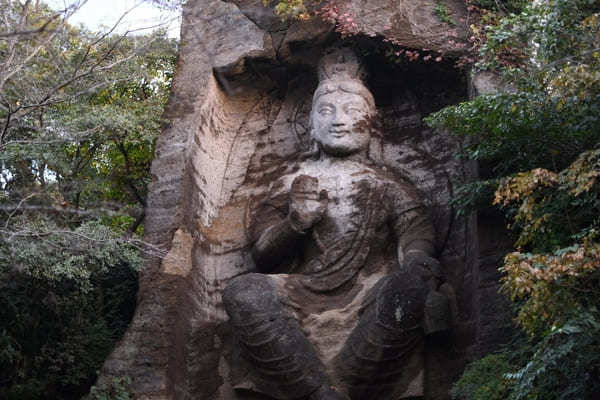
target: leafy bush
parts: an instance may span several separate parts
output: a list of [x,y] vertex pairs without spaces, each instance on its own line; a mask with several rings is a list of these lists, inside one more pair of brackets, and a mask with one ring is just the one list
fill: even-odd
[[469,365],[461,377],[456,383],[453,388],[451,394],[453,399],[478,400],[505,400],[509,392],[510,383],[504,375],[512,371],[513,367],[507,358],[506,354],[501,353],[489,355]]
[[[274,7],[274,10],[276,14],[281,16],[283,19],[290,18],[306,19],[310,17],[307,7],[304,0],[276,0],[276,3]],[[263,0],[263,4],[266,6],[270,5],[274,0]],[[307,4],[311,2],[311,0],[307,0]]]
[[563,400],[579,399],[588,400],[597,399],[600,394],[600,322],[598,311],[593,309],[593,313],[584,312],[576,314],[559,328],[555,328],[540,341],[534,348],[534,354],[526,364],[516,372],[503,375],[512,382],[510,400],[536,399]]
[[[133,313],[137,288],[137,272],[141,266],[141,248],[149,249],[137,239],[143,230],[145,200],[154,142],[163,122],[162,115],[169,93],[177,45],[162,31],[137,35],[118,34],[118,27],[100,33],[69,25],[70,17],[86,2],[76,1],[65,2],[63,10],[54,10],[42,1],[0,0],[3,17],[0,21],[0,91],[2,99],[0,106],[1,131],[0,138],[0,399],[77,399],[86,393],[103,361],[124,331]],[[181,3],[175,0],[155,0],[165,6]]]
[[455,384],[451,393],[453,399],[470,400],[522,400],[526,399],[553,400],[569,400],[573,399],[594,400],[600,395],[600,327],[597,313],[591,314],[576,314],[560,328],[555,328],[541,340],[517,338],[510,346],[505,346],[500,352],[491,354],[470,364],[461,377]]
[[15,399],[73,399],[81,397],[95,378],[96,371],[124,331],[134,312],[137,287],[137,271],[142,263],[137,250],[120,240],[117,234],[103,225],[88,223],[69,234],[38,226],[38,230],[30,235],[13,238],[6,242],[0,240],[0,325],[4,327],[0,333],[0,367],[0,398]]
[[529,2],[529,0],[473,0],[471,3],[482,8],[492,10],[509,12],[513,13],[517,13],[523,10]]
[[453,27],[454,26],[456,25],[456,22],[452,16],[451,12],[447,6],[446,4],[441,1],[437,0],[435,4],[434,10],[435,14],[440,20],[440,21],[445,23]]
[[[458,399],[505,398],[511,400],[600,399],[600,289],[600,181],[600,50],[597,45],[600,34],[600,3],[594,0],[544,0],[528,3],[519,14],[483,13],[487,25],[480,23],[472,25],[479,37],[479,68],[495,71],[507,84],[504,90],[444,109],[428,117],[427,121],[433,126],[448,128],[457,134],[471,137],[464,156],[484,163],[490,167],[484,181],[476,182],[458,190],[454,204],[463,212],[492,203],[503,211],[517,237],[514,250],[505,256],[503,268],[503,291],[509,295],[517,309],[517,322],[528,339],[522,348],[507,347],[472,364],[455,386],[453,394]],[[494,8],[490,1],[476,1],[480,6]],[[497,2],[499,8],[508,2]]]
[[113,378],[108,387],[100,388],[94,385],[91,389],[87,400],[131,400],[134,398],[131,389],[130,391],[131,378],[127,377]]

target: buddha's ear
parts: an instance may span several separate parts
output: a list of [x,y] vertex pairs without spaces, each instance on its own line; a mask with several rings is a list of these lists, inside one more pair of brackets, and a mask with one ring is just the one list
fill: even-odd
[[383,142],[381,138],[382,137],[371,135],[367,157],[372,161],[379,165],[384,165],[384,155]]
[[315,136],[316,129],[312,121],[312,111],[310,115],[308,130],[309,134],[309,145],[312,151],[312,147],[316,145],[317,146],[319,145],[316,143]]
[[309,145],[309,152],[310,156],[314,157],[318,157],[319,156],[320,148],[318,142],[312,137],[312,133]]

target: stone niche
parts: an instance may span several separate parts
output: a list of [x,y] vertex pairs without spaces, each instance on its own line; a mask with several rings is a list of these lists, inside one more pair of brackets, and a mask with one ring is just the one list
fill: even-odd
[[[436,18],[431,1],[351,1],[348,5],[361,32],[350,39],[341,39],[332,26],[320,20],[282,22],[262,1],[191,0],[185,5],[179,61],[166,116],[167,124],[157,142],[146,214],[145,240],[168,250],[164,259],[149,259],[141,276],[136,314],[124,337],[105,363],[98,383],[107,385],[112,377],[130,376],[135,395],[141,399],[183,399],[246,400],[264,398],[250,393],[234,392],[231,384],[232,336],[221,299],[222,290],[231,278],[252,270],[254,266],[249,254],[248,211],[252,202],[282,170],[282,165],[308,148],[308,119],[313,92],[317,84],[316,65],[325,47],[344,42],[358,49],[368,73],[367,84],[374,95],[381,132],[371,143],[370,158],[414,184],[433,211],[438,256],[448,280],[456,290],[458,314],[450,335],[426,339],[421,389],[414,392],[419,398],[446,399],[451,386],[468,361],[479,354],[487,339],[479,335],[480,267],[476,218],[456,218],[448,202],[457,186],[476,177],[476,166],[458,160],[462,144],[456,136],[428,128],[421,119],[429,113],[467,98],[468,83],[464,72],[454,68],[451,56],[440,62],[396,62],[385,54],[386,38],[404,46],[425,47],[457,56],[461,52],[447,43],[464,41],[466,29],[447,26]],[[465,12],[460,1],[446,1],[459,26]],[[485,289],[486,296],[495,296],[489,284]]]

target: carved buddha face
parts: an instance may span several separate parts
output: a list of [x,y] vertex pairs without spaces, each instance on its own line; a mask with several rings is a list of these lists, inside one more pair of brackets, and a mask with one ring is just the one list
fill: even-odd
[[312,137],[326,154],[341,157],[368,150],[370,139],[370,118],[374,113],[371,95],[364,86],[353,82],[344,82],[343,84],[333,83],[328,83],[318,88],[313,101],[313,107],[311,113],[311,133]]

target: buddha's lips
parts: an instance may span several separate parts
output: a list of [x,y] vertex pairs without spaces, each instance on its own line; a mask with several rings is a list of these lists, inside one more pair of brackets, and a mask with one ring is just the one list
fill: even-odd
[[350,133],[350,131],[348,130],[330,130],[330,135],[336,138],[340,138]]

